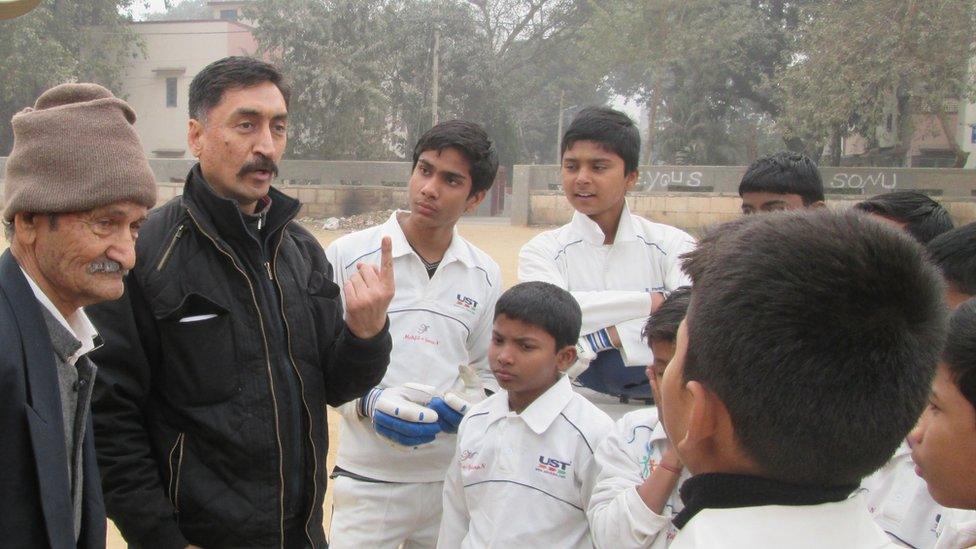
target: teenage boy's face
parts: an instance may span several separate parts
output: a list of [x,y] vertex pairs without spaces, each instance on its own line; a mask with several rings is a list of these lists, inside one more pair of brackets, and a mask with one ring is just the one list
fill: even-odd
[[654,400],[658,407],[659,417],[661,414],[662,408],[661,404],[662,400],[660,389],[664,373],[668,363],[674,358],[676,347],[676,343],[668,340],[659,339],[650,341],[650,346],[653,354],[654,360],[646,369],[645,373],[650,383]]
[[626,173],[624,159],[597,142],[584,140],[577,141],[563,153],[561,170],[563,191],[573,208],[588,216],[599,224],[603,221],[615,221],[623,206],[626,192],[634,187],[638,176],[638,172]]
[[445,148],[441,150],[427,150],[420,154],[409,181],[409,197],[412,221],[428,228],[452,227],[464,213],[472,211],[485,197],[485,190],[471,195],[472,181],[470,173],[470,163],[464,155],[454,148]]
[[741,208],[743,215],[750,215],[755,213],[788,210],[801,209],[806,207],[801,196],[796,194],[784,194],[764,192],[746,192],[741,195],[742,203]]
[[510,409],[521,412],[539,396],[557,382],[560,372],[568,368],[576,359],[575,347],[571,345],[557,350],[554,338],[540,327],[510,318],[504,315],[498,315],[494,321],[492,336],[489,348],[489,362],[493,373],[500,386],[508,392]]
[[918,423],[909,436],[913,459],[916,465],[916,473],[926,481],[930,494],[939,503],[948,507],[968,509],[976,509],[976,409],[962,394],[953,381],[948,369],[944,364],[940,364],[934,381],[929,404]]

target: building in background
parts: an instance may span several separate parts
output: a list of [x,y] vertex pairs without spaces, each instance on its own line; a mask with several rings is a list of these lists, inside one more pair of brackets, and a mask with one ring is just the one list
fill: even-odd
[[242,9],[249,1],[210,1],[207,6],[212,9],[210,19],[175,21],[144,21],[131,23],[131,27],[143,45],[145,55],[135,54],[124,78],[124,88],[118,91],[133,107],[137,114],[136,128],[150,158],[184,158],[189,156],[186,141],[189,116],[187,106],[189,84],[198,72],[209,63],[230,55],[254,55],[259,47],[252,33],[253,27],[242,17]]

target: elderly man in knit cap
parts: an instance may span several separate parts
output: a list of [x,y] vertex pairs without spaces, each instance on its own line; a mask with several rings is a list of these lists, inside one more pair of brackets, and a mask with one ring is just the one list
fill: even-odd
[[13,116],[14,146],[6,165],[3,219],[9,248],[0,258],[0,413],[0,464],[0,499],[6,506],[0,517],[0,545],[11,547],[104,547],[106,523],[93,442],[89,405],[96,368],[85,355],[97,346],[97,335],[82,307],[123,295],[123,277],[135,262],[135,240],[141,223],[156,200],[155,181],[134,128],[135,115],[128,104],[96,84],[64,84],[46,91],[32,107]]

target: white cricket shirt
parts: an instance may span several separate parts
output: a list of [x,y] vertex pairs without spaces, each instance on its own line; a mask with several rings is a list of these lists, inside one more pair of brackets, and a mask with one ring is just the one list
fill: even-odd
[[[380,387],[395,387],[411,381],[431,385],[441,392],[449,390],[458,380],[458,365],[472,365],[488,389],[497,389],[497,384],[487,364],[487,352],[491,334],[494,308],[502,287],[501,274],[496,262],[455,232],[452,241],[432,278],[428,274],[422,260],[410,246],[397,220],[397,211],[384,224],[338,238],[325,251],[333,267],[335,282],[341,287],[357,270],[356,263],[379,265],[381,240],[385,236],[391,236],[396,291],[388,310],[393,347],[389,366]],[[454,451],[456,436],[440,432],[432,443],[422,445],[415,449],[396,447],[375,432],[370,419],[358,416],[353,402],[339,408],[342,416],[337,466],[356,474],[379,480],[398,482],[440,482]]]
[[875,521],[895,540],[905,545],[919,549],[932,549],[938,540],[938,532],[952,521],[951,515],[947,513],[947,509],[934,501],[928,492],[926,484],[915,472],[910,448],[904,440],[889,462],[873,474],[862,481],[860,490]]
[[609,417],[573,390],[567,377],[563,377],[519,414],[510,411],[507,391],[500,392],[473,407],[460,425],[456,455],[449,468],[444,487],[444,509],[438,543],[438,548],[532,547],[587,548],[592,546],[585,512],[595,478],[593,451],[613,426]]
[[671,291],[682,285],[690,285],[690,280],[681,270],[680,255],[694,248],[695,242],[691,236],[675,227],[653,222],[632,214],[625,203],[613,245],[604,245],[604,234],[598,225],[585,215],[575,212],[571,222],[557,229],[541,233],[524,245],[519,253],[518,278],[520,282],[538,280],[552,283],[570,291],[580,304],[583,315],[581,334],[587,334],[615,325],[621,341],[621,351],[626,364],[644,366],[653,362],[653,355],[641,335],[651,308],[651,292]]
[[616,422],[613,429],[596,450],[595,456],[597,476],[587,513],[595,547],[608,549],[647,548],[657,549],[666,547],[677,532],[670,519],[684,508],[677,491],[681,483],[692,475],[684,469],[661,514],[657,514],[650,510],[638,494],[636,488],[642,484],[661,460],[663,451],[667,445],[667,437],[655,406],[629,412]]

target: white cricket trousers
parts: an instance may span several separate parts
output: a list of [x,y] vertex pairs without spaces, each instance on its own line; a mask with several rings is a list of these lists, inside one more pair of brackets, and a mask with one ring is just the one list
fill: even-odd
[[380,483],[360,481],[341,475],[333,480],[333,510],[329,540],[329,549],[423,549],[436,547],[442,511],[443,482],[417,483]]

